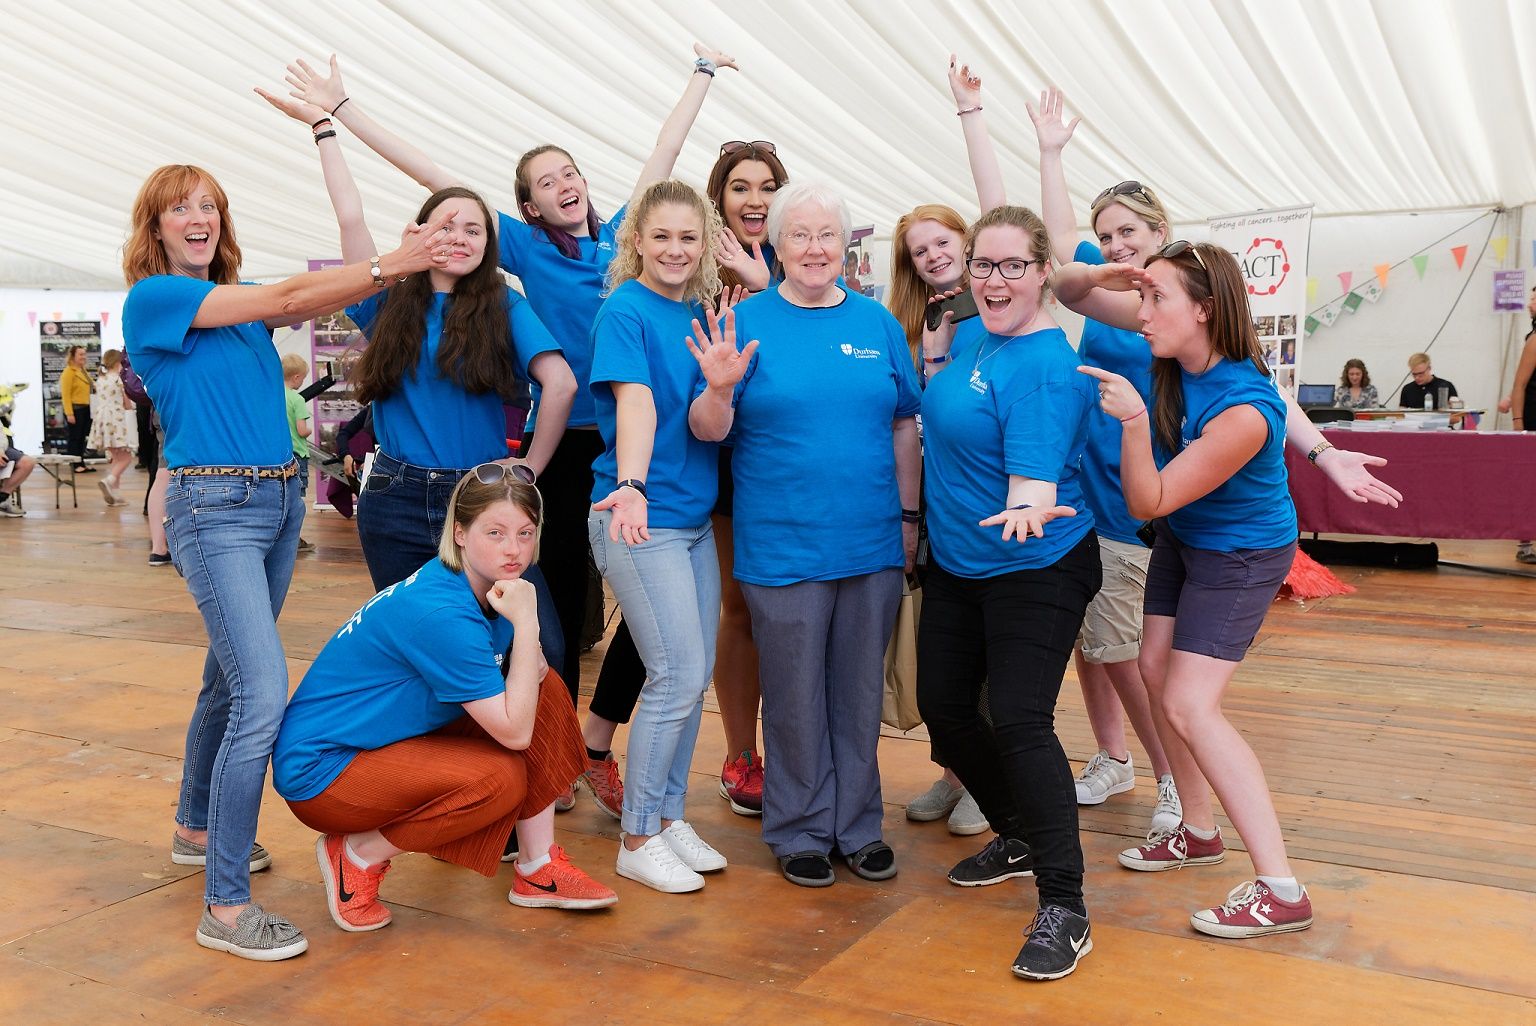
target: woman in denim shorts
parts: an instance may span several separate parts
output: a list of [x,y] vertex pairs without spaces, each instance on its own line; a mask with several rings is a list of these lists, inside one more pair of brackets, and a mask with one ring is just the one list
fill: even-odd
[[1241,270],[1229,252],[1211,244],[1178,242],[1163,247],[1141,269],[1122,264],[1096,267],[1084,275],[1105,288],[1140,289],[1139,322],[1154,355],[1152,411],[1127,378],[1094,367],[1079,368],[1100,381],[1101,409],[1121,422],[1121,477],[1128,510],[1136,517],[1156,521],[1157,536],[1148,572],[1141,665],[1162,734],[1183,742],[1168,749],[1184,807],[1179,828],[1119,857],[1127,868],[1153,870],[1220,862],[1225,854],[1209,795],[1213,789],[1249,850],[1258,877],[1235,888],[1223,903],[1192,915],[1195,930],[1219,937],[1248,937],[1305,929],[1313,922],[1309,897],[1291,870],[1264,774],[1252,750],[1221,712],[1220,700],[1292,564],[1298,529],[1284,462],[1286,405],[1270,376],[1252,326]]
[[287,669],[276,623],[292,575],[303,507],[284,411],[283,374],[270,331],[340,309],[397,276],[407,276],[447,262],[449,248],[439,220],[409,228],[399,248],[367,262],[303,274],[273,285],[247,286],[238,281],[240,259],[225,193],[208,172],[190,165],[169,165],[150,174],[133,205],[131,235],[124,249],[124,273],[130,288],[122,313],[125,344],[165,427],[165,460],[170,472],[165,521],[171,555],[205,621],[209,642],[201,689],[189,729],[172,857],[177,864],[206,865],[205,908],[195,938],[200,945],[255,960],[274,961],[302,954],[308,942],[292,924],[252,903],[250,872],[270,866],[270,855],[254,842],[263,784],[288,693]]

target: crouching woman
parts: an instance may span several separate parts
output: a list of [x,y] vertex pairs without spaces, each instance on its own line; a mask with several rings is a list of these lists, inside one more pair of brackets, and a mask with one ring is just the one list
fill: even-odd
[[528,907],[593,908],[614,904],[616,895],[578,870],[553,841],[554,804],[585,765],[579,725],[564,683],[542,658],[534,588],[520,577],[536,558],[541,509],[540,493],[496,463],[486,463],[464,476],[451,495],[438,555],[405,580],[374,595],[325,645],[288,705],[273,761],[275,787],[301,822],[321,832],[316,851],[332,918],[341,929],[357,933],[387,926],[392,913],[378,901],[379,886],[395,854],[421,852],[494,876],[509,832],[516,825],[520,854],[509,902]]

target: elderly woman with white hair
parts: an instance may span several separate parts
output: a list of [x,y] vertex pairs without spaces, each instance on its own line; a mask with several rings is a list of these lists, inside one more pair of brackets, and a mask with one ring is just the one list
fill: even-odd
[[[768,235],[784,268],[782,283],[710,318],[707,334],[695,325],[700,361],[751,358],[736,387],[706,386],[690,408],[690,423],[698,438],[734,444],[735,520],[734,573],[746,596],[760,658],[766,763],[762,833],[789,881],[816,888],[834,883],[831,855],[836,850],[863,879],[884,880],[896,873],[895,855],[882,838],[882,808],[877,756],[885,650],[899,605],[903,568],[910,569],[915,549],[921,459],[915,417],[920,405],[918,385],[901,325],[879,303],[840,287],[839,278],[852,225],[845,201],[824,185],[793,183],[777,191],[768,214]],[[759,343],[735,357],[737,337]]]

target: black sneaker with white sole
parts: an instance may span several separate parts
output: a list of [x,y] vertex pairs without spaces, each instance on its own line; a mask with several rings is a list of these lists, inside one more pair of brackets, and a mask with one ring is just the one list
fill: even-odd
[[992,885],[1014,878],[1034,876],[1033,861],[1029,848],[1023,841],[998,835],[978,853],[957,863],[946,876],[949,882],[959,886],[970,887]]
[[1019,977],[1034,980],[1054,980],[1073,973],[1079,960],[1093,949],[1089,919],[1060,905],[1044,905],[1038,911],[1029,929],[1026,941],[1014,961],[1012,972]]

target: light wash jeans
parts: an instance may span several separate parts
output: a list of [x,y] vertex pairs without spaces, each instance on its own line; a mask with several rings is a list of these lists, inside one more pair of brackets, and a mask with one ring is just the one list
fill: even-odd
[[276,624],[292,576],[303,513],[301,478],[257,478],[254,473],[237,476],[188,476],[173,472],[166,498],[166,531],[173,563],[184,578],[204,620],[209,642],[202,684],[188,731],[177,822],[192,830],[209,830],[205,902],[214,905],[239,905],[250,901],[249,862],[267,769],[288,695],[288,671]]
[[611,511],[592,512],[589,519],[589,538],[596,564],[617,598],[647,672],[629,734],[621,826],[626,834],[653,835],[661,831],[661,820],[683,819],[688,776],[699,727],[703,702],[712,674],[720,610],[719,567],[710,523],[689,529],[651,528],[649,540],[633,547],[609,539]]

